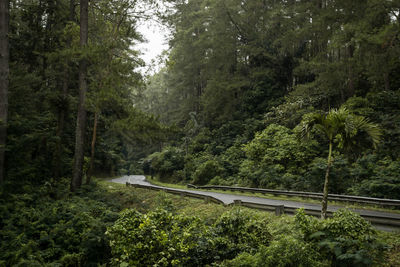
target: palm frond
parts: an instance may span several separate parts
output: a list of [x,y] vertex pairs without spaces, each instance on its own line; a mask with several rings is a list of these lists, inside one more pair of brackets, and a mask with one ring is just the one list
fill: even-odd
[[316,113],[310,113],[305,115],[303,118],[302,123],[301,121],[300,134],[301,138],[307,139],[310,138],[311,131],[315,128],[315,126],[322,124],[325,119],[325,117],[322,113],[318,113],[314,112]]
[[357,129],[357,133],[360,134],[365,134],[370,140],[375,149],[380,142],[382,134],[382,131],[377,124],[372,123],[367,119],[363,117],[357,116],[355,116],[354,121],[353,121],[355,129]]
[[382,133],[378,125],[372,123],[367,119],[361,116],[354,115],[344,107],[337,109],[331,109],[328,114],[316,113],[311,113],[304,116],[301,126],[301,131],[302,137],[309,137],[310,132],[314,129],[327,137],[331,141],[338,144],[339,148],[349,151],[360,149],[366,145],[365,140],[366,142],[372,144],[375,149],[379,143]]

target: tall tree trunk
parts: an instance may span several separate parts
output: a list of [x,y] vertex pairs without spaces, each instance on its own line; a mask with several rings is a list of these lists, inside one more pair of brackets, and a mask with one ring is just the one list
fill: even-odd
[[0,0],[0,184],[3,183],[5,175],[5,149],[7,134],[8,105],[8,98],[9,76],[9,40],[8,36],[9,28],[9,0]]
[[354,95],[355,89],[355,80],[354,69],[352,60],[354,53],[354,49],[353,45],[349,45],[347,48],[347,55],[348,73],[348,91],[346,95],[347,97],[348,98]]
[[[64,72],[62,84],[62,90],[61,94],[63,105],[59,110],[58,119],[57,136],[58,138],[56,150],[56,155],[55,159],[56,159],[55,165],[54,176],[59,178],[61,174],[62,151],[63,147],[62,143],[63,135],[64,131],[65,117],[68,112],[67,100],[68,98],[69,76],[69,66],[71,61],[67,60]],[[72,22],[75,20],[75,0],[70,0],[69,7],[69,21]],[[68,38],[66,44],[66,48],[69,48],[71,44],[71,38]]]
[[322,219],[326,219],[327,217],[327,210],[328,196],[328,192],[329,178],[330,170],[332,163],[332,149],[333,145],[331,140],[329,146],[329,152],[328,156],[327,167],[325,177],[325,179],[323,191],[323,197],[322,202],[321,217]]
[[[76,133],[75,152],[74,159],[73,176],[71,181],[71,185],[70,189],[73,192],[81,186],[82,182],[84,155],[84,141],[86,126],[86,115],[85,102],[87,87],[87,83],[86,79],[87,73],[87,61],[84,56],[80,61],[79,66],[79,100],[77,120]],[[88,0],[80,0],[80,45],[82,50],[86,49],[88,38]]]
[[92,138],[91,145],[91,152],[90,165],[86,180],[86,184],[90,184],[91,178],[92,174],[93,176],[94,164],[95,150],[95,146],[97,134],[98,115],[98,112],[95,112],[94,117],[94,122]]
[[388,91],[390,90],[390,85],[389,76],[389,72],[387,71],[383,73],[384,78],[385,90]]

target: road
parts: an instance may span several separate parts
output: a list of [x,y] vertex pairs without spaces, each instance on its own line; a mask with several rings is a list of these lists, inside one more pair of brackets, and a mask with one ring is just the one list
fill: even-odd
[[[298,201],[282,200],[270,199],[259,197],[238,195],[226,193],[218,193],[214,192],[193,190],[185,189],[174,189],[183,192],[194,192],[206,196],[210,196],[215,198],[221,201],[226,205],[233,204],[235,200],[240,200],[244,202],[248,202],[257,204],[276,205],[284,205],[285,208],[296,208],[294,209],[302,208],[310,210],[313,210],[317,212],[321,210],[321,205],[319,204],[299,202]],[[381,211],[361,209],[351,209],[366,218],[375,216],[383,219],[387,218],[392,220],[394,219],[400,221],[400,214]],[[152,185],[145,180],[145,176],[141,175],[130,175],[110,180],[112,182],[124,184],[127,182],[131,184]],[[333,212],[344,207],[342,206],[329,205],[327,210]],[[392,230],[397,228],[395,228],[381,225],[377,228],[384,230]],[[165,187],[159,186],[155,186],[159,188],[163,188]]]

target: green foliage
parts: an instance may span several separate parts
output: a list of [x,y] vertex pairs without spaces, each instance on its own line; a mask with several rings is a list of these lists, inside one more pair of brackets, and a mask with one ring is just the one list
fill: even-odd
[[198,166],[196,170],[193,175],[193,183],[196,184],[202,185],[206,184],[211,180],[216,177],[220,175],[222,171],[222,169],[217,161],[213,160],[207,160],[207,161]]
[[[23,265],[36,266],[51,265],[74,266],[94,266],[108,264],[115,266],[146,265],[169,266],[173,265],[188,266],[344,266],[370,265],[381,262],[385,250],[382,242],[388,238],[378,238],[377,233],[364,219],[348,211],[339,211],[330,219],[322,221],[299,212],[295,218],[286,216],[278,217],[264,213],[240,208],[226,208],[218,205],[218,210],[210,204],[194,202],[186,203],[186,212],[177,214],[186,200],[163,193],[157,194],[143,190],[134,190],[121,186],[106,184],[107,190],[95,183],[84,187],[74,195],[69,195],[67,191],[67,179],[62,183],[47,183],[42,186],[25,186],[25,194],[2,194],[0,200],[0,237],[2,241],[0,248],[0,262],[4,265]],[[122,207],[132,207],[133,204],[138,210],[130,208],[118,214]],[[184,214],[198,214],[202,217],[189,216]],[[392,243],[394,250],[397,243]]]
[[[293,131],[283,126],[271,124],[260,133],[256,134],[255,138],[243,147],[248,160],[243,161],[240,170],[240,176],[248,178],[253,186],[261,186],[271,188],[275,188],[279,187],[290,188],[290,185],[297,182],[298,176],[304,174],[307,166],[311,161],[313,157],[317,154],[316,141],[308,142],[300,142]],[[282,175],[286,177],[281,179]]]
[[319,253],[313,249],[311,245],[291,235],[283,236],[276,240],[273,240],[269,247],[261,246],[259,252],[254,255],[242,254],[227,264],[225,266],[267,266],[271,267],[276,266],[283,267],[296,266],[301,267],[324,266],[328,266],[321,261]]
[[202,265],[209,263],[215,253],[212,249],[213,244],[210,229],[197,218],[175,215],[165,210],[158,210],[145,214],[141,214],[135,210],[130,209],[123,212],[119,220],[111,227],[107,231],[107,235],[110,239],[110,243],[113,255],[112,264],[118,266],[139,266],[148,266],[152,265],[165,266],[175,265],[196,266]]
[[184,152],[176,147],[166,147],[160,152],[154,153],[147,158],[150,163],[150,169],[162,179],[167,179],[171,177],[175,171],[183,170],[184,164]]
[[[355,178],[351,174],[351,167],[346,157],[340,154],[334,154],[334,160],[330,172],[330,182],[329,191],[330,193],[341,194],[346,193],[349,187],[351,187]],[[309,190],[319,192],[322,190],[324,182],[322,178],[324,177],[326,171],[327,165],[326,158],[317,157],[308,165],[308,169],[303,178],[296,186],[298,188],[302,188],[305,190]]]
[[112,261],[113,265],[152,265],[156,264],[162,266],[178,265],[191,266],[201,266],[225,259],[230,259],[242,252],[255,252],[260,245],[268,245],[271,239],[271,235],[265,227],[267,221],[257,216],[253,213],[246,212],[236,209],[225,213],[212,225],[207,225],[197,217],[193,217],[174,214],[162,208],[147,214],[142,214],[131,208],[122,212],[120,219],[111,227],[107,231],[107,235],[110,239],[113,257]]
[[355,115],[348,111],[345,107],[342,107],[337,110],[335,109],[330,110],[328,114],[316,113],[310,113],[305,115],[300,125],[301,127],[301,135],[304,137],[309,136],[314,129],[317,134],[322,135],[329,140],[330,143],[336,143],[339,148],[347,152],[358,152],[365,146],[364,139],[376,148],[382,134],[378,125],[371,123],[365,117]]
[[327,114],[315,113],[306,114],[303,119],[300,125],[300,136],[309,138],[311,133],[314,132],[328,139],[329,147],[328,151],[327,164],[324,184],[321,215],[324,220],[327,216],[328,190],[330,172],[334,158],[332,154],[334,145],[337,145],[337,147],[348,154],[352,153],[356,155],[360,153],[362,148],[369,144],[376,148],[380,140],[382,132],[378,125],[372,123],[367,119],[362,116],[358,116],[353,114],[346,109],[343,105],[340,109],[331,109]]
[[394,161],[387,157],[380,159],[375,155],[366,155],[357,160],[353,165],[351,171],[354,180],[358,181],[358,183],[351,186],[348,190],[349,192],[354,194],[375,197],[380,197],[396,199],[400,198],[399,178],[400,166],[399,160]]
[[104,203],[104,199],[100,199],[101,194],[96,195],[94,187],[86,188],[86,197],[81,196],[65,197],[64,195],[68,189],[68,180],[62,180],[65,182],[56,184],[47,183],[40,187],[33,187],[25,186],[25,194],[15,194],[7,195],[7,200],[1,195],[0,223],[1,227],[0,234],[1,243],[0,248],[0,259],[8,266],[18,265],[41,266],[48,264],[66,266],[96,266],[107,262],[110,255],[110,251],[107,238],[104,234],[106,227],[111,225],[118,217],[117,210],[109,204]]
[[370,266],[381,261],[385,250],[385,245],[378,240],[376,230],[372,227],[370,223],[366,221],[357,214],[347,210],[339,210],[333,214],[333,217],[325,220],[318,220],[305,215],[304,211],[299,211],[296,215],[295,221],[297,226],[303,235],[304,239],[312,244],[314,248],[319,250],[323,257],[329,260],[333,266]]
[[[186,151],[185,167],[178,180],[192,181],[196,170],[204,168],[204,153],[224,170],[211,179],[203,179],[209,183],[320,191],[321,183],[316,181],[324,175],[321,171],[324,164],[321,159],[311,160],[316,156],[322,158],[328,154],[323,148],[330,139],[348,159],[335,155],[338,162],[334,163],[332,174],[334,179],[332,190],[340,193],[349,191],[349,186],[360,181],[350,174],[359,156],[372,153],[364,148],[376,145],[380,136],[381,142],[376,152],[381,160],[387,156],[398,161],[400,148],[399,116],[400,44],[396,35],[399,23],[396,4],[373,0],[360,2],[332,1],[245,1],[233,0],[219,1],[197,0],[193,1],[169,2],[174,8],[162,18],[172,29],[170,48],[164,69],[150,78],[151,83],[145,90],[141,103],[147,110],[158,115],[166,122],[175,123],[185,132],[185,137],[178,136],[174,144]],[[307,144],[295,139],[293,133],[301,132],[301,121],[314,124],[318,115],[326,130],[314,128],[312,143]],[[246,155],[238,149],[245,145]],[[387,186],[396,187],[393,182],[389,181]],[[362,190],[350,190],[360,195]],[[268,131],[256,136],[257,131]],[[322,132],[326,137],[316,134]],[[333,124],[338,126],[335,131]],[[382,131],[377,128],[378,123]]]
[[[211,0],[167,1],[170,5],[161,16],[171,30],[170,50],[166,54],[166,65],[146,83],[136,69],[143,64],[131,46],[143,39],[136,30],[139,17],[144,16],[140,1],[104,0],[90,1],[89,47],[79,49],[78,6],[69,14],[69,1],[12,1],[10,7],[10,86],[8,136],[6,150],[6,181],[0,201],[0,265],[46,265],[85,266],[106,264],[111,251],[104,230],[109,226],[114,248],[114,262],[140,259],[151,265],[195,265],[218,264],[223,261],[236,266],[268,265],[273,266],[307,266],[328,264],[345,266],[370,265],[379,259],[382,249],[369,225],[353,214],[340,212],[324,223],[298,214],[295,228],[287,218],[272,226],[266,221],[236,210],[214,219],[207,225],[198,219],[170,213],[176,210],[167,198],[140,201],[139,210],[144,211],[151,201],[160,202],[165,210],[146,214],[128,212],[113,226],[119,206],[130,206],[139,196],[117,203],[118,193],[106,199],[86,186],[75,195],[66,197],[67,184],[61,177],[70,175],[76,120],[78,64],[81,59],[88,59],[88,121],[87,136],[92,136],[93,112],[99,115],[95,161],[97,171],[108,175],[140,173],[142,162],[162,179],[178,181],[320,191],[324,172],[328,166],[324,147],[330,140],[345,154],[333,153],[331,192],[381,197],[399,198],[400,120],[400,55],[398,1],[273,1]],[[319,124],[311,133],[315,138],[306,143],[297,139],[301,117],[309,127]],[[376,126],[378,122],[382,129],[382,142],[375,152],[363,149],[366,145],[375,144],[381,134]],[[136,228],[127,224],[132,221],[140,225]],[[176,124],[167,128],[159,122]],[[141,241],[132,242],[128,237]]]
[[223,256],[223,258],[232,258],[236,255],[242,252],[250,252],[254,253],[257,248],[262,245],[267,246],[272,238],[272,237],[265,225],[269,222],[265,219],[255,217],[254,214],[238,209],[234,209],[221,215],[215,224],[215,232],[217,236],[217,248]]

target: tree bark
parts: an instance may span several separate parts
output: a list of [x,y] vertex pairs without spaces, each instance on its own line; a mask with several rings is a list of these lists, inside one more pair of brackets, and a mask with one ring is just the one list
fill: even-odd
[[328,192],[329,178],[330,170],[332,163],[332,149],[333,145],[331,140],[329,146],[329,152],[328,156],[327,167],[325,177],[325,179],[323,191],[323,197],[322,202],[321,217],[322,219],[326,219],[327,217],[327,210],[328,196]]
[[[65,117],[68,112],[67,100],[68,98],[69,80],[70,74],[68,65],[70,64],[70,60],[67,60],[64,72],[62,84],[62,90],[61,95],[63,103],[62,107],[59,111],[58,118],[57,137],[58,137],[56,152],[56,158],[54,174],[55,177],[60,177],[61,172],[62,152],[63,147],[62,142],[63,135],[64,131]],[[69,21],[72,22],[75,20],[75,0],[70,0],[69,7]],[[66,48],[69,48],[71,44],[71,40],[72,39],[68,38],[66,44]]]
[[8,107],[8,98],[9,76],[9,39],[8,35],[9,29],[9,0],[0,0],[0,184],[4,182],[5,176],[5,148],[7,136]]
[[353,65],[352,60],[354,53],[354,49],[353,45],[349,45],[347,48],[347,55],[348,73],[348,91],[346,95],[347,97],[348,98],[354,95],[355,89],[355,84],[354,69]]
[[[84,141],[86,126],[86,111],[85,107],[87,86],[86,75],[87,77],[87,61],[84,55],[79,64],[79,101],[77,119],[76,134],[75,151],[74,160],[73,175],[70,188],[72,192],[81,187],[82,183],[83,168],[84,156]],[[83,53],[87,45],[88,37],[88,0],[80,0],[80,46]]]
[[91,178],[92,174],[93,176],[94,164],[95,150],[95,146],[97,134],[98,115],[98,112],[95,112],[94,117],[94,122],[92,138],[91,147],[91,152],[90,165],[86,180],[86,184],[90,184]]
[[390,90],[390,86],[389,75],[388,71],[383,74],[384,78],[385,90],[388,91]]

